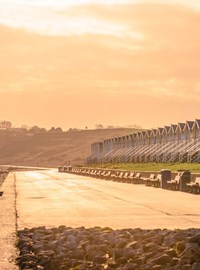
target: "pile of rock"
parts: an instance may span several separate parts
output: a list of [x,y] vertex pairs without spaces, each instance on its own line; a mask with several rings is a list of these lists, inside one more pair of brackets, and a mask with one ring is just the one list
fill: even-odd
[[18,232],[19,239],[18,244],[20,255],[17,261],[20,269],[45,270],[85,270],[89,269],[98,270],[108,269],[127,270],[161,270],[165,269],[170,270],[200,270],[200,229],[176,230],[172,231],[165,229],[148,230],[136,229],[129,229],[113,230],[109,228],[104,228],[96,227],[87,229],[83,227],[73,229],[65,226],[59,226],[61,227],[48,229],[43,227],[22,230]]

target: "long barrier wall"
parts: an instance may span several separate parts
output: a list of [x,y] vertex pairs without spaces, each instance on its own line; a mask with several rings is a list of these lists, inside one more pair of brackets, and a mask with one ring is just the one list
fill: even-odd
[[184,123],[173,124],[170,126],[165,126],[162,128],[147,130],[115,138],[108,139],[100,142],[93,143],[91,146],[91,155],[87,159],[87,164],[104,163],[133,162],[200,162],[200,120],[196,119],[195,121],[187,121]]

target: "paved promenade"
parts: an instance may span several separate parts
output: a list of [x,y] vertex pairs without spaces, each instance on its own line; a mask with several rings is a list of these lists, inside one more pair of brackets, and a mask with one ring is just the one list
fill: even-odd
[[[137,185],[101,180],[62,173],[57,173],[56,170],[47,170],[45,171],[27,171],[10,173],[1,188],[4,192],[3,197],[0,197],[0,269],[5,270],[17,270],[18,268],[15,264],[15,259],[17,255],[17,251],[15,247],[16,241],[16,228],[21,229],[39,226],[53,227],[63,225],[74,227],[84,226],[89,227],[99,226],[103,227],[108,226],[114,229],[127,228],[166,228],[171,229],[180,228],[184,229],[189,228],[200,228],[200,196],[186,193],[176,192]],[[16,209],[18,218],[16,221]]]
[[17,211],[19,216],[18,223],[19,228],[29,227],[44,225],[48,227],[63,225],[74,227],[83,226],[87,227],[100,226],[108,226],[115,229],[120,228],[138,227],[151,229],[156,228],[166,228],[170,229],[181,228],[200,228],[200,196],[187,193],[158,189],[141,185],[128,184],[102,180],[62,173],[58,173],[54,170],[49,170],[45,171],[16,172],[17,202]]

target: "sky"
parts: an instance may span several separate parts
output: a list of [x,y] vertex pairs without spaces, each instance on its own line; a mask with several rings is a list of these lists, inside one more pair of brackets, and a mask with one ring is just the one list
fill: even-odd
[[59,126],[64,129],[73,128],[93,128],[98,124],[119,126],[138,125],[144,128],[152,128],[200,118],[199,106],[200,102],[200,0],[159,0],[155,1],[127,0],[0,0],[0,120],[8,120],[18,127],[22,125],[46,127]]

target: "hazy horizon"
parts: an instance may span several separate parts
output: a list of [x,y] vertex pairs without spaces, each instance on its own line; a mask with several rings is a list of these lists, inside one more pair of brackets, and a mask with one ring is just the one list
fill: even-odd
[[47,128],[60,126],[65,130],[69,128],[94,128],[96,124],[123,126],[135,124],[147,129],[200,118],[198,108],[200,97],[199,61],[200,53],[199,48],[200,42],[199,38],[200,6],[199,1],[171,1],[113,0],[108,2],[104,0],[57,0],[34,0],[30,1],[20,0],[0,0],[0,33],[1,37],[0,48],[0,95],[1,115],[0,120],[9,120],[16,126],[26,125],[31,126],[36,125]]

